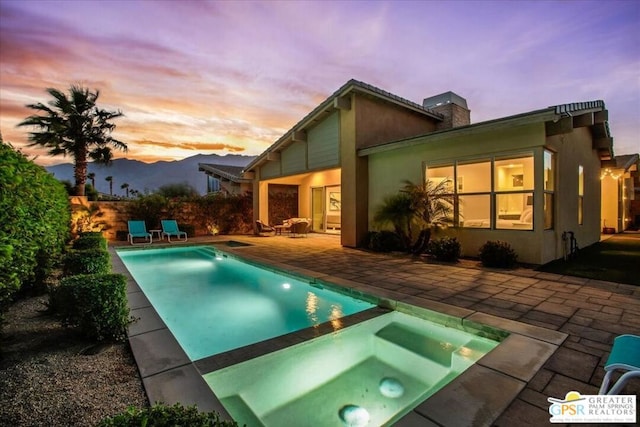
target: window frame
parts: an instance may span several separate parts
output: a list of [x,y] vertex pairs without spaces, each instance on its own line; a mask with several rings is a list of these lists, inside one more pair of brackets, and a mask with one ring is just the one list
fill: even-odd
[[[423,173],[424,183],[429,180],[429,169],[448,167],[453,167],[452,187],[453,203],[454,227],[468,229],[514,231],[535,231],[534,223],[536,199],[535,178],[536,150],[528,150],[487,156],[482,156],[444,161],[423,162]],[[497,197],[510,194],[520,194],[532,197],[532,219],[530,228],[498,228]],[[497,190],[495,161],[520,158],[531,158],[533,163],[532,168],[533,180],[530,186],[522,186],[522,189],[510,190]],[[489,191],[459,192],[458,171],[459,166],[489,162],[490,166],[490,184]],[[460,215],[460,198],[466,196],[485,196],[489,196],[489,227],[482,227],[464,226],[464,219]],[[556,154],[550,151],[554,156]]]

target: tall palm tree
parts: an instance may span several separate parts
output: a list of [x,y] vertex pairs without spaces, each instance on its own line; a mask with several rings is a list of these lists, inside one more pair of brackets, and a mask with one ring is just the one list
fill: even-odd
[[92,173],[88,173],[87,176],[87,177],[90,181],[91,179],[92,187],[95,188],[95,173],[91,172]]
[[47,105],[40,103],[27,105],[27,107],[44,114],[40,115],[35,114],[28,117],[17,126],[32,126],[39,129],[29,134],[30,146],[42,146],[49,149],[48,154],[52,156],[63,155],[70,155],[74,160],[75,193],[80,196],[84,195],[87,172],[87,166],[89,159],[99,163],[109,164],[113,156],[112,147],[123,151],[127,150],[128,145],[110,136],[116,126],[110,120],[123,116],[120,111],[108,111],[97,107],[96,102],[99,96],[99,91],[92,92],[88,89],[78,85],[71,85],[68,95],[57,89],[51,88],[46,90],[53,98]]
[[120,187],[121,189],[125,189],[126,191],[126,197],[129,198],[129,184],[127,183],[123,183]]
[[104,179],[109,182],[109,185],[110,195],[113,196],[113,178],[112,176],[108,176]]

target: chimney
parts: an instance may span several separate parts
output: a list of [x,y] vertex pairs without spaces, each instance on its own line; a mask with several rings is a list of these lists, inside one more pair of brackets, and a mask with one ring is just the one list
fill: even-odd
[[466,99],[458,95],[450,91],[438,95],[423,99],[423,107],[444,115],[444,120],[438,124],[436,130],[443,130],[470,124],[470,110],[468,109]]

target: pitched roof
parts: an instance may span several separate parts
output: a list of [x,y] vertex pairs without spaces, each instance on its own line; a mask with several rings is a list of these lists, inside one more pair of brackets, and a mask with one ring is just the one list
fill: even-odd
[[245,167],[238,166],[234,166],[218,164],[198,163],[198,170],[204,172],[208,175],[218,178],[226,179],[236,183],[251,182],[251,179],[247,179],[242,177],[242,172]]
[[[605,102],[601,100],[581,102],[551,106],[546,108],[462,126],[455,127],[399,140],[392,141],[358,150],[358,155],[362,156],[425,143],[425,140],[431,141],[451,137],[452,135],[461,136],[484,130],[488,130],[532,123],[549,122],[555,124],[564,118],[569,118],[587,113],[606,112]],[[609,140],[608,155],[604,154],[605,159],[612,155],[612,139],[607,119],[591,125],[594,138],[601,138]]]
[[276,151],[291,138],[294,132],[304,129],[308,125],[321,114],[326,111],[330,111],[334,109],[334,100],[344,96],[352,92],[364,93],[411,110],[415,112],[429,116],[438,121],[443,121],[443,115],[421,105],[361,81],[351,79],[338,89],[298,122],[260,155],[247,165],[243,170],[248,171],[262,162],[265,157],[270,153]]

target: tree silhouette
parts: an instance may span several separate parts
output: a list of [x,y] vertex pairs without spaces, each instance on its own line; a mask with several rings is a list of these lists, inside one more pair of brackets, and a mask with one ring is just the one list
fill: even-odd
[[127,183],[123,183],[120,187],[121,189],[125,189],[126,191],[126,197],[129,198],[129,184]]
[[110,195],[113,196],[113,178],[112,176],[108,176],[104,179],[109,182],[109,185]]
[[52,156],[63,155],[70,155],[74,160],[75,194],[81,196],[85,195],[85,184],[87,176],[87,167],[89,159],[99,163],[109,164],[112,158],[112,147],[126,151],[128,145],[110,136],[116,126],[110,120],[123,116],[120,111],[109,111],[98,108],[96,102],[99,96],[99,91],[92,92],[88,89],[77,85],[72,85],[69,90],[68,95],[57,89],[51,88],[46,90],[53,98],[47,105],[40,103],[27,105],[28,108],[35,110],[43,115],[32,114],[17,126],[33,126],[39,130],[29,133],[30,146],[42,146],[49,149],[48,154]]
[[93,187],[95,188],[95,173],[91,172],[92,173],[88,173],[87,176],[88,179],[91,180],[92,186]]

